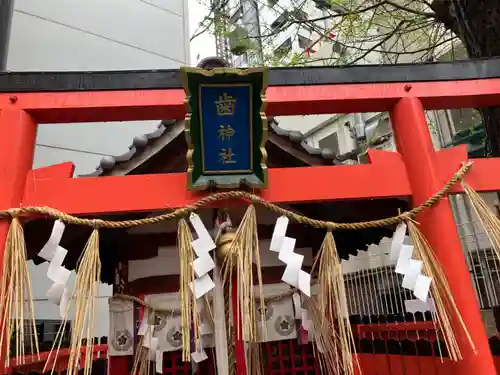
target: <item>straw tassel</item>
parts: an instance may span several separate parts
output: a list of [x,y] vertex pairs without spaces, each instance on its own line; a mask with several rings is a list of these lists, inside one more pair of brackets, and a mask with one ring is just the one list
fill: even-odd
[[[138,375],[151,375],[151,361],[155,354],[149,347],[153,340],[154,329],[154,325],[156,317],[155,313],[152,309],[144,308],[144,316],[147,317],[147,326],[144,332],[139,332],[139,336],[140,338],[136,347],[135,350],[134,360],[132,368],[131,374]],[[141,321],[141,329],[143,323],[145,323]]]
[[[235,336],[251,343],[258,340],[258,332],[256,315],[257,311],[256,300],[259,300],[259,311],[261,315],[261,321],[265,322],[265,305],[263,289],[262,269],[261,264],[257,228],[255,207],[251,204],[247,209],[235,234],[232,242],[223,256],[223,283],[231,285],[233,281],[233,271],[236,275],[238,299],[238,309],[237,314],[241,314],[243,324],[242,327],[235,327]],[[256,264],[256,272],[257,280],[254,280],[253,265],[254,259]],[[265,324],[261,325],[262,333],[262,337],[266,337]],[[254,288],[255,284],[257,287],[257,292]]]
[[[9,366],[10,358],[12,352],[11,343],[13,335],[15,339],[15,349],[14,353],[18,360],[24,358],[25,348],[28,344],[32,352],[39,354],[39,349],[36,331],[34,307],[31,287],[30,274],[28,270],[26,248],[23,229],[18,217],[13,217],[10,226],[6,241],[3,260],[0,291],[0,312],[1,326],[0,347],[5,348],[4,356],[7,368]],[[29,342],[24,342],[26,335],[29,335]],[[27,328],[25,325],[25,319],[29,322]]]
[[193,329],[195,348],[199,340],[198,322],[198,318],[195,293],[190,291],[189,284],[194,282],[195,277],[194,270],[192,266],[194,258],[192,244],[193,239],[190,228],[185,219],[181,219],[178,224],[177,243],[180,259],[180,289],[181,311],[181,325],[182,347],[182,360],[185,362],[191,362],[191,327]]
[[131,374],[138,375],[150,375],[151,373],[150,352],[148,348],[144,346],[145,340],[145,336],[141,336],[137,346],[132,369]]
[[452,325],[452,321],[451,317],[455,316],[461,327],[467,336],[469,342],[474,351],[476,351],[474,344],[467,328],[455,303],[452,293],[441,266],[430,246],[427,241],[414,222],[408,221],[408,226],[414,249],[415,254],[419,259],[423,261],[423,273],[432,278],[432,282],[430,285],[430,294],[433,298],[436,312],[437,322],[437,328],[442,334],[450,359],[457,361],[462,359],[462,357]]
[[[57,358],[62,342],[64,332],[69,319],[70,306],[74,302],[74,317],[72,321],[71,333],[70,352],[67,368],[67,375],[77,375],[80,367],[80,363],[82,347],[86,346],[86,353],[92,353],[94,344],[93,343],[97,303],[99,298],[98,291],[98,284],[100,280],[101,272],[101,263],[99,253],[99,230],[95,228],[89,238],[78,262],[77,268],[75,284],[65,316],[57,334],[50,356],[53,357],[55,348],[55,357]],[[92,362],[93,360],[91,355],[84,355],[84,375],[90,375],[92,370]],[[53,361],[53,372],[56,361]],[[52,361],[48,360],[45,367]]]
[[470,202],[472,207],[483,227],[494,251],[497,258],[500,262],[500,220],[496,214],[491,209],[481,195],[464,183],[464,190]]
[[248,360],[247,361],[248,375],[262,375],[266,374],[264,366],[264,360],[263,349],[262,351],[263,346],[257,343],[251,343],[248,345],[247,356]]
[[318,343],[322,348],[321,355],[323,368],[329,373],[342,373],[348,375],[354,375],[353,357],[351,351],[354,346],[354,339],[349,321],[347,319],[347,303],[343,276],[334,238],[332,232],[327,232],[323,241],[320,251],[315,260],[313,270],[317,269],[318,281],[318,293],[316,298],[311,301],[315,338],[319,339]]

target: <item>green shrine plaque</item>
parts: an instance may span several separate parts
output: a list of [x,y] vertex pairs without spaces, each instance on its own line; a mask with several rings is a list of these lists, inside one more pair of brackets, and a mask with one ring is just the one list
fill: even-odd
[[187,158],[188,164],[188,190],[200,190],[212,188],[237,188],[242,185],[255,188],[263,188],[267,186],[267,154],[265,148],[267,137],[267,121],[265,113],[266,102],[265,95],[267,84],[267,68],[242,70],[230,68],[216,68],[210,71],[197,68],[182,68],[182,73],[186,99],[187,110],[185,131],[188,148]]

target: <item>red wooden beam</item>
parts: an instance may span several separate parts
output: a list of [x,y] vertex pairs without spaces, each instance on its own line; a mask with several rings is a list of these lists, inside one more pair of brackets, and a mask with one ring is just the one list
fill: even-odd
[[[426,109],[464,108],[500,105],[500,78],[479,80],[403,83],[349,84],[298,86],[272,86],[267,89],[268,107],[267,113],[271,116],[388,111],[400,97],[419,97]],[[38,123],[54,123],[172,119],[179,120],[185,118],[184,91],[179,88],[169,90],[149,90],[37,93],[22,93],[0,94],[0,109],[16,107],[28,111]]]
[[[465,182],[473,189],[480,192],[489,192],[500,191],[500,174],[497,172],[500,171],[500,158],[482,158],[478,159],[472,159],[473,164],[470,170],[465,177]],[[443,181],[449,178],[457,169],[461,167],[462,163],[467,160],[467,149],[465,145],[461,145],[453,148],[443,150],[438,153],[438,161]],[[461,184],[456,184],[451,191],[453,193],[463,193],[463,188]]]
[[[205,193],[191,193],[186,190],[186,173],[80,178],[69,178],[70,165],[65,164],[40,169],[28,174],[23,202],[23,206],[49,206],[71,214],[87,214],[161,210],[186,206],[200,199]],[[269,169],[269,187],[258,194],[265,200],[275,203],[314,202],[333,200],[366,199],[410,196],[411,192],[406,175],[405,168],[398,153],[372,150],[369,152],[371,164],[342,166],[327,166]],[[500,157],[489,159],[474,159],[472,168],[466,177],[466,182],[477,191],[484,192],[500,190],[500,174],[491,172],[500,170]],[[443,185],[456,172],[467,159],[466,146],[459,146],[436,153]],[[305,189],[301,181],[322,181],[317,184],[311,184]],[[451,192],[459,193],[464,190],[457,184]],[[130,194],[131,190],[138,194]]]
[[56,164],[46,167],[40,168],[30,171],[32,175],[32,180],[37,181],[42,179],[61,178],[71,178],[74,172],[75,166],[72,162],[65,162]]
[[[11,368],[31,365],[37,363],[43,363],[49,360],[53,360],[52,357],[57,360],[61,360],[63,358],[68,358],[70,354],[71,350],[68,348],[61,348],[58,352],[56,358],[55,356],[56,350],[52,354],[50,351],[44,352],[39,353],[39,355],[34,354],[26,355],[21,358],[17,358],[15,357],[11,359],[13,363],[12,362]],[[108,344],[97,344],[92,347],[92,353],[94,358],[101,357],[105,357],[105,355],[101,355],[101,353],[106,354],[108,349]],[[83,356],[87,353],[87,347],[85,346],[80,349]]]
[[[170,174],[140,175],[85,178],[47,178],[35,180],[29,174],[22,206],[49,206],[71,214],[85,214],[161,210],[186,206],[200,199],[205,194],[194,194],[187,191],[185,173]],[[381,151],[375,152],[370,151],[372,164],[343,166],[329,166],[269,169],[269,188],[261,191],[259,195],[267,201],[277,203],[308,202],[334,200],[383,198],[388,197],[409,196],[410,192],[405,170],[399,154]],[[305,189],[303,181],[315,181],[320,183],[309,184]]]

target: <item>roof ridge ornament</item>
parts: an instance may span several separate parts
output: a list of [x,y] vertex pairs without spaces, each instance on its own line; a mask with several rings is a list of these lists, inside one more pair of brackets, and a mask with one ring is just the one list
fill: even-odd
[[202,69],[209,70],[213,69],[214,68],[223,68],[230,67],[229,63],[223,59],[219,57],[215,56],[211,56],[203,59],[197,64],[197,67]]

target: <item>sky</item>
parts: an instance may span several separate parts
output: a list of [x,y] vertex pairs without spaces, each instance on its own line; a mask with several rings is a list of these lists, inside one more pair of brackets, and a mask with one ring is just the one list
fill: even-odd
[[[191,58],[191,64],[196,65],[201,59],[215,55],[215,41],[212,35],[205,33],[195,38],[190,44]],[[189,13],[190,35],[193,35],[198,28],[199,24],[207,13],[207,9],[205,5],[200,4],[198,0],[189,0]]]

